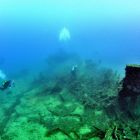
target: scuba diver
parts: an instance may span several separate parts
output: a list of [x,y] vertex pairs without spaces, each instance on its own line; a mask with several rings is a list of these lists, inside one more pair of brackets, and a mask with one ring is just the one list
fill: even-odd
[[73,65],[71,69],[71,80],[75,80],[77,77],[78,70],[78,66],[77,65]]
[[78,65],[77,67],[77,65],[73,65],[75,66],[72,66],[71,71],[71,75],[76,76],[77,72]]
[[12,87],[13,85],[14,87],[14,81],[12,80],[5,80],[2,85],[1,87],[0,85],[0,90],[4,91],[5,90]]

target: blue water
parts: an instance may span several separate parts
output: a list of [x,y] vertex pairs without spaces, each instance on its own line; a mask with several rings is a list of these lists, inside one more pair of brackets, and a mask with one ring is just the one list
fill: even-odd
[[[123,72],[126,64],[131,63],[140,63],[140,57],[139,53],[140,47],[140,13],[138,1],[120,1],[114,2],[107,0],[106,2],[102,1],[95,1],[89,0],[88,2],[84,0],[82,2],[78,0],[76,1],[51,0],[43,1],[45,0],[37,1],[20,1],[22,2],[6,0],[8,1],[1,1],[0,4],[0,49],[0,68],[8,75],[15,73],[22,69],[31,68],[34,70],[42,66],[48,55],[60,49],[60,48],[69,51],[74,51],[83,57],[89,58],[93,58],[95,60],[99,60],[105,65],[113,68],[119,70],[117,71]],[[60,31],[63,27],[67,27],[71,34],[71,38],[66,44],[66,45],[58,40]]]
[[0,140],[25,140],[29,139],[40,140],[48,140],[79,139],[83,140],[88,139],[116,139],[140,139],[139,130],[139,119],[140,111],[139,107],[140,103],[139,92],[139,88],[137,74],[129,81],[131,77],[131,66],[130,69],[130,78],[128,71],[128,76],[123,81],[126,64],[140,64],[140,1],[136,0],[0,0],[0,119]]

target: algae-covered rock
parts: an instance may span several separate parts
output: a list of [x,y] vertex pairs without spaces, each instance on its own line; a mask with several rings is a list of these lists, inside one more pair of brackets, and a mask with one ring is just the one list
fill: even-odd
[[84,135],[91,132],[91,128],[87,125],[83,125],[85,126],[81,127],[79,131],[80,135]]
[[42,140],[46,140],[45,134],[46,132],[46,128],[43,127],[43,126],[36,123],[29,123],[25,117],[20,117],[20,118],[8,124],[6,128],[5,129],[5,134],[3,135],[3,139],[8,140],[30,140],[34,139],[32,140],[37,140],[41,139]]
[[72,112],[73,116],[74,114],[77,115],[81,116],[81,118],[84,113],[84,106],[80,105],[82,104],[77,103],[76,105],[75,103],[75,107],[76,107],[74,111]]
[[73,105],[71,104],[63,105],[65,104],[61,104],[59,105],[54,108],[47,109],[54,115],[57,116],[62,116],[65,117],[63,116],[68,116],[77,108]]
[[102,140],[98,137],[93,137],[95,138],[88,139],[91,140]]
[[[54,134],[49,137],[48,136],[46,140],[70,140],[70,138],[68,136],[61,132],[58,132]],[[73,138],[73,140],[74,140],[74,139]]]
[[61,102],[75,102],[75,98],[67,89],[63,89],[59,94],[59,95]]
[[66,117],[64,118],[60,118],[58,121],[58,125],[61,129],[66,131],[67,133],[75,131],[73,132],[77,132],[77,129],[78,131],[81,126],[81,123],[79,119],[72,117]]
[[70,138],[73,137],[72,134],[73,133],[74,133],[74,137],[79,137],[77,133],[79,130],[81,126],[81,123],[79,119],[78,118],[70,117],[61,117],[56,121],[51,123],[54,123],[50,125],[52,125],[51,127],[47,126],[48,129],[46,135],[47,137],[51,137],[50,136],[55,134],[56,133],[61,132]]

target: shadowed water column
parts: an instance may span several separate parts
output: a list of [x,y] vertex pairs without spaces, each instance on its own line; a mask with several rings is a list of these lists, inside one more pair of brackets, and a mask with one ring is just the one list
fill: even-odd
[[131,115],[133,116],[137,114],[135,111],[136,107],[137,103],[138,105],[138,100],[140,97],[139,98],[140,92],[140,65],[127,65],[125,69],[125,77],[122,82],[123,82],[122,88],[120,92],[119,93],[119,103],[121,110],[125,112],[126,113],[131,116]]

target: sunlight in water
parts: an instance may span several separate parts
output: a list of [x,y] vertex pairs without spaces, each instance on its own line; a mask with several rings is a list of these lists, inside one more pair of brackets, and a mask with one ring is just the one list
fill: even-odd
[[70,31],[65,27],[61,29],[59,36],[59,41],[66,42],[66,41],[70,40],[71,37],[70,32]]

